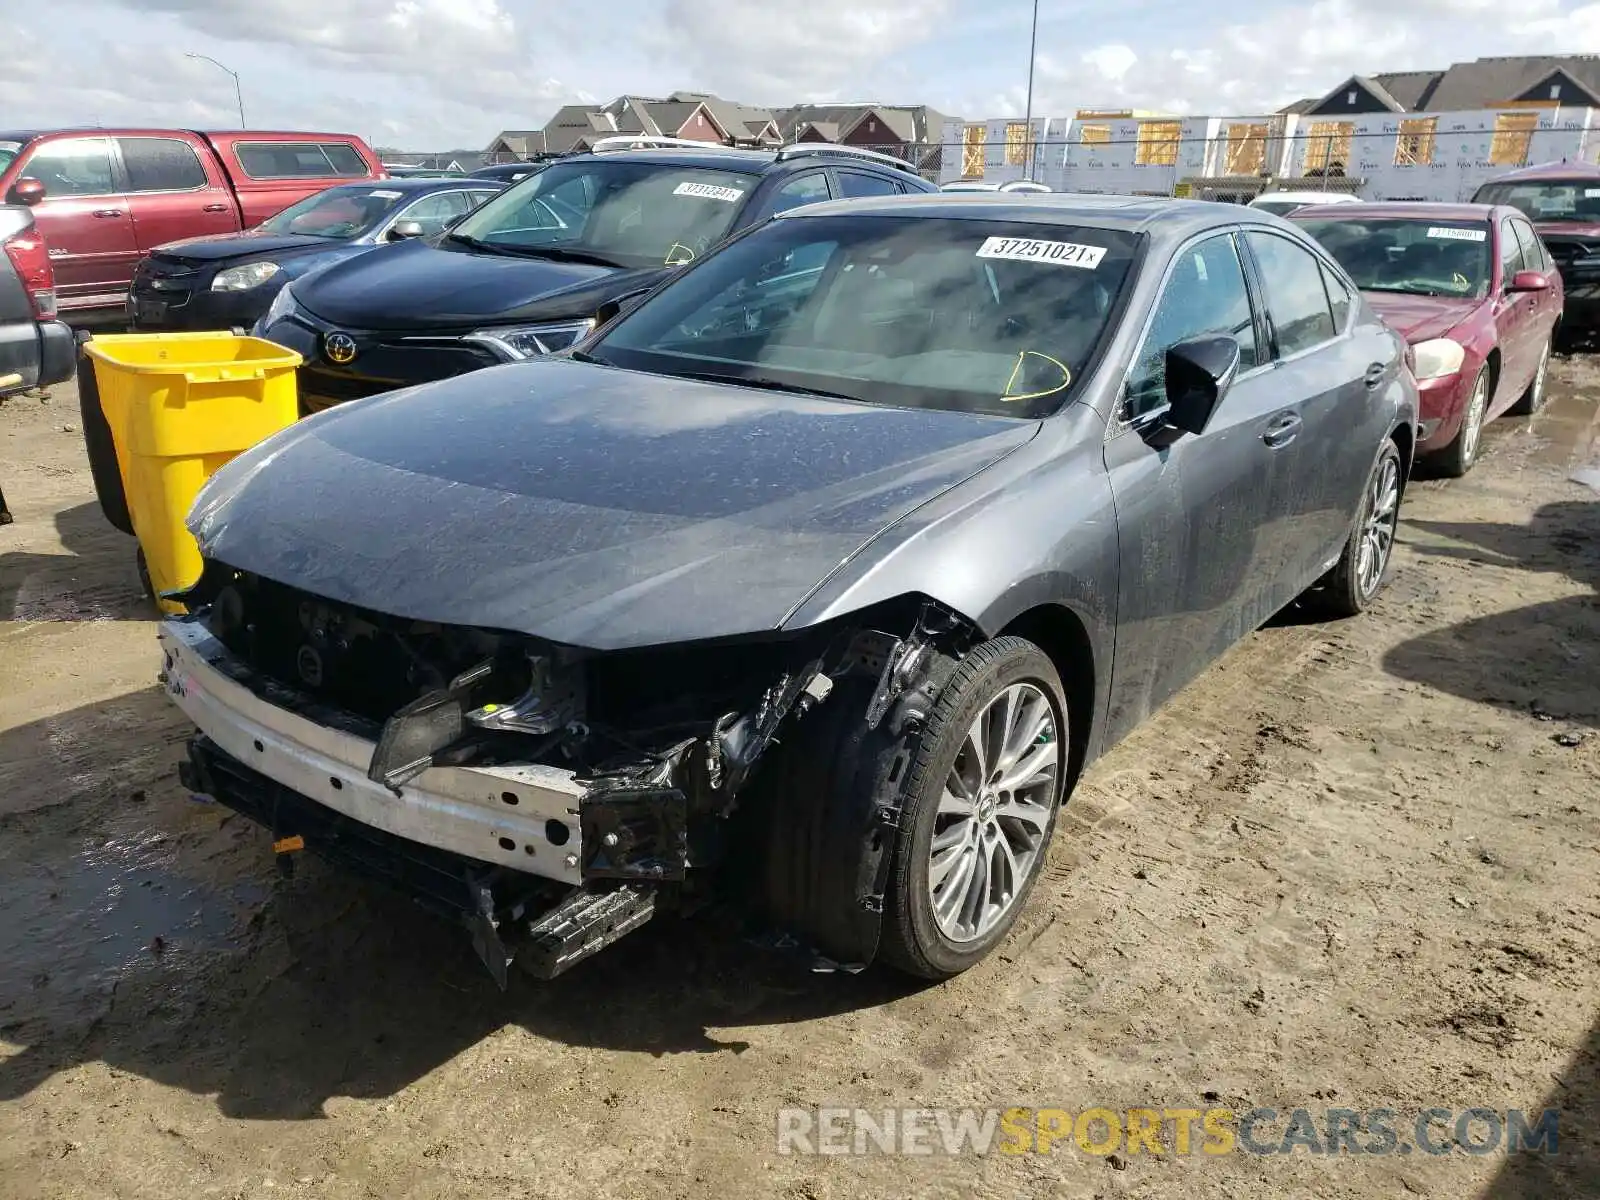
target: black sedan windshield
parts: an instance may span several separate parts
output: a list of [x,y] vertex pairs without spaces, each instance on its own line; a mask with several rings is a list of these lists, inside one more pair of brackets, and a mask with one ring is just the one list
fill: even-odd
[[1600,222],[1600,178],[1582,179],[1546,179],[1522,182],[1493,183],[1482,186],[1474,197],[1474,203],[1513,206],[1536,222]]
[[1354,219],[1338,218],[1310,219],[1296,222],[1331,253],[1362,290],[1473,298],[1485,297],[1492,274],[1488,224],[1432,220],[1410,217]]
[[343,241],[358,237],[374,228],[388,216],[406,195],[402,191],[363,184],[334,187],[315,194],[289,207],[263,223],[259,228],[265,232],[284,235],[304,235]]
[[1043,416],[1066,403],[1107,328],[1115,299],[1128,275],[1137,238],[1122,231],[1009,222],[879,216],[785,217],[735,241],[617,322],[587,351],[596,360],[655,373],[825,394],[886,406],[936,408],[1019,417]]
[[688,167],[670,162],[616,161],[598,157],[549,166],[492,200],[452,230],[457,240],[511,252],[567,251],[629,267],[658,267],[688,262],[700,256],[727,233],[756,180],[751,176],[729,171]]

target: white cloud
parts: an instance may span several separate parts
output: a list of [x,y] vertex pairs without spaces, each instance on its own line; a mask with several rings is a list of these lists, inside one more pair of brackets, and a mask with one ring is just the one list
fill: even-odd
[[830,99],[891,99],[877,94],[873,69],[931,39],[951,7],[951,0],[812,0],[808,3],[758,3],[754,0],[666,0],[660,41],[692,79],[688,86],[755,102],[778,104]]
[[[814,0],[806,5],[758,4],[751,0],[608,0],[603,11],[539,0],[51,0],[7,21],[7,71],[0,75],[0,111],[6,124],[162,123],[227,126],[237,121],[231,81],[210,65],[183,58],[185,49],[213,55],[240,72],[251,124],[341,129],[414,150],[482,146],[500,128],[537,128],[560,103],[690,88],[770,106],[831,99],[921,102],[971,118],[1021,113],[1025,104],[1029,5],[972,0]],[[1600,51],[1600,1],[1522,0],[1510,11],[1494,0],[1316,0],[1292,6],[1277,0],[1238,0],[1199,10],[1187,0],[1119,0],[1115,6],[1042,5],[1033,112],[1060,116],[1081,107],[1112,106],[1215,114],[1259,114],[1301,97],[1323,94],[1352,74],[1443,67],[1478,55]]]

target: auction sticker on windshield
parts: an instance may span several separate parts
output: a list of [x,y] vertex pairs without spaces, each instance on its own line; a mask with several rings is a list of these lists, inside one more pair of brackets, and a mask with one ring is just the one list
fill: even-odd
[[732,203],[742,199],[743,192],[737,188],[693,182],[685,182],[679,184],[674,190],[673,194],[713,199]]
[[391,190],[376,190],[369,193],[370,198],[393,199],[401,198],[403,193]]
[[977,252],[977,257],[993,259],[1039,262],[1088,269],[1096,269],[1106,252],[1105,248],[1059,241],[1019,238],[991,237],[986,239]]
[[1478,229],[1441,227],[1428,227],[1427,232],[1427,237],[1437,239],[1483,242],[1487,236],[1487,230]]

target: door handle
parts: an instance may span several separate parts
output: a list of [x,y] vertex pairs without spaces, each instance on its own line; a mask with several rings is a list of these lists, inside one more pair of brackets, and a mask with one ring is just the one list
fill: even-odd
[[1302,420],[1297,414],[1287,413],[1278,418],[1262,435],[1262,441],[1270,448],[1277,449],[1288,445],[1296,438],[1303,424]]
[[207,213],[216,212],[223,212],[227,211],[229,206],[225,204],[218,203],[214,204],[209,204],[204,206],[202,211]]
[[113,218],[122,216],[122,210],[114,209],[100,209],[92,211],[92,216],[99,218]]
[[1369,389],[1375,389],[1382,383],[1386,370],[1386,365],[1380,362],[1369,365],[1364,377],[1365,386]]

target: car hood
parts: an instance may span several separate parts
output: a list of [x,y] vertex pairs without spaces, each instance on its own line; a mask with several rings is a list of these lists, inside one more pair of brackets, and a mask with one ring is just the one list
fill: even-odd
[[1483,301],[1453,297],[1437,297],[1390,292],[1369,292],[1362,293],[1368,302],[1383,320],[1413,344],[1447,335],[1470,316]]
[[327,269],[295,290],[299,305],[324,321],[354,329],[431,331],[588,316],[606,301],[650,285],[665,272],[661,269],[635,270],[470,251],[433,238],[402,243]]
[[674,379],[557,359],[507,365],[340,406],[291,427],[224,466],[198,498],[189,522],[206,556],[331,600],[407,618],[520,632],[564,644],[607,650],[773,631],[825,580],[876,536],[914,509],[990,465],[1037,434],[1039,423],[931,410],[881,408],[822,398]]
[[1534,223],[1535,230],[1542,235],[1558,235],[1572,237],[1600,239],[1600,222],[1578,221],[1539,221]]
[[235,258],[280,257],[324,250],[345,244],[342,239],[317,238],[306,235],[288,235],[253,230],[230,235],[197,237],[177,240],[157,246],[151,253],[156,256],[203,262],[222,261]]

